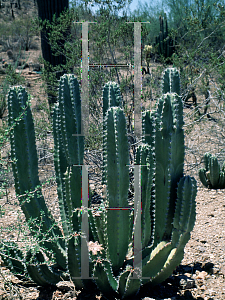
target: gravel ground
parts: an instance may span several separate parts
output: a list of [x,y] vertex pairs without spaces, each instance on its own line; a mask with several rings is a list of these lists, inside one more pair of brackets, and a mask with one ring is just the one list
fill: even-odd
[[[185,253],[181,264],[170,278],[160,285],[151,290],[149,287],[143,287],[138,296],[131,298],[139,300],[182,299],[197,299],[212,300],[210,299],[220,300],[225,299],[225,225],[224,221],[225,217],[225,190],[209,190],[205,188],[204,189],[198,181],[198,191],[196,199],[196,205],[197,215],[194,230],[192,231],[191,238],[185,248]],[[68,282],[59,282],[57,289],[49,288],[47,289],[41,288],[30,282],[25,283],[19,280],[11,274],[2,263],[0,277],[0,299],[68,299],[104,299],[98,291],[84,291],[80,292],[76,290],[72,283]],[[5,205],[6,212],[0,225],[9,226],[17,222],[17,206],[9,205]],[[11,236],[13,240],[15,236],[12,232]]]

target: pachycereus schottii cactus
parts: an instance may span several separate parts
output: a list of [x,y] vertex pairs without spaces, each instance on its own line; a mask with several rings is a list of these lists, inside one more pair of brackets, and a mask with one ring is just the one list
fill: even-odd
[[[82,183],[84,156],[84,138],[81,134],[81,102],[78,81],[73,75],[64,75],[60,80],[58,102],[55,106],[53,114],[54,158],[59,206],[61,215],[62,229],[55,223],[44,201],[38,176],[38,164],[33,121],[26,91],[21,87],[11,88],[8,96],[9,122],[11,129],[11,152],[16,192],[27,221],[33,219],[31,231],[36,237],[39,247],[32,247],[24,254],[14,243],[1,242],[1,255],[6,265],[12,270],[22,275],[26,273],[39,285],[56,284],[60,279],[70,277],[77,288],[90,287],[94,282],[107,298],[125,298],[138,292],[141,285],[148,283],[155,285],[169,277],[182,260],[185,245],[189,239],[195,220],[195,207],[196,183],[193,177],[183,175],[184,155],[184,142],[182,101],[179,95],[179,73],[174,69],[167,69],[163,75],[162,96],[153,111],[146,111],[143,115],[143,137],[141,143],[137,148],[135,164],[130,166],[126,119],[121,104],[121,97],[118,85],[110,82],[103,89],[103,100],[104,127],[103,136],[103,170],[106,195],[97,211],[90,206],[88,210],[89,242],[82,233],[82,216],[85,212],[82,206]],[[134,196],[133,206],[128,200],[129,182],[129,168],[135,169]],[[84,278],[82,274],[82,254],[87,251],[89,259],[88,275]],[[51,264],[45,260],[51,250],[56,262]],[[135,249],[135,237],[139,238],[139,246]]]
[[162,16],[159,17],[160,29],[159,35],[155,37],[155,46],[159,55],[163,55],[165,59],[171,57],[174,52],[175,48],[175,43],[174,41],[169,34],[166,13],[164,17]]
[[220,166],[217,157],[214,156],[209,153],[205,153],[204,158],[204,160],[205,168],[201,168],[199,171],[199,177],[201,181],[204,186],[210,189],[224,189],[225,187],[225,161],[224,163],[221,171]]

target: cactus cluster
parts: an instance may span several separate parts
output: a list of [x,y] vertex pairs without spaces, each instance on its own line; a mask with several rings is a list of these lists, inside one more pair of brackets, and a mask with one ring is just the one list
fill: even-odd
[[[169,36],[168,31],[168,25],[166,15],[163,19],[163,16],[160,15],[159,20],[160,26],[160,30],[159,35],[155,37],[155,48],[156,46],[158,50],[158,54],[164,56],[162,57],[167,58],[171,57],[174,52],[175,49],[174,44],[174,40]],[[165,24],[165,29],[164,26],[164,22]]]
[[205,168],[201,168],[199,171],[199,177],[201,181],[204,186],[210,189],[224,189],[225,187],[225,161],[224,163],[221,171],[220,166],[217,157],[214,156],[209,153],[205,153],[204,158],[204,160]]
[[[70,277],[78,289],[90,288],[94,283],[108,299],[128,297],[137,293],[141,285],[148,283],[155,285],[169,277],[182,260],[185,245],[189,239],[195,220],[195,207],[196,183],[193,177],[183,175],[184,157],[184,142],[182,101],[179,95],[179,72],[174,69],[168,69],[163,73],[162,97],[153,111],[146,111],[143,115],[143,136],[141,144],[137,147],[135,164],[131,167],[129,157],[129,148],[125,115],[121,106],[121,96],[118,84],[109,82],[103,89],[103,171],[106,196],[97,212],[92,206],[84,207],[83,198],[84,192],[84,138],[81,134],[81,102],[78,81],[73,75],[65,75],[60,78],[58,102],[55,106],[53,114],[54,158],[58,197],[62,226],[62,230],[58,227],[46,206],[41,190],[38,174],[38,164],[33,121],[26,91],[21,87],[12,87],[8,95],[9,121],[11,128],[11,151],[16,192],[27,221],[34,220],[31,232],[37,236],[39,247],[32,247],[24,254],[15,243],[1,241],[1,256],[7,266],[22,276],[27,273],[38,285],[55,284],[62,279]],[[129,168],[133,168],[135,173],[133,207],[128,201],[129,179]],[[89,240],[82,232],[84,214],[88,216]],[[86,252],[88,264],[87,275],[82,268],[82,260]],[[47,263],[46,258],[51,254],[55,257],[55,264]],[[86,187],[91,198],[91,192],[87,182]]]

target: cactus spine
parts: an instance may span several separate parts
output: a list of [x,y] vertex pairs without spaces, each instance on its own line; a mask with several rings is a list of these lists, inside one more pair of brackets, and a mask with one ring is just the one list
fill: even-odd
[[222,169],[223,170],[220,170],[220,166],[217,158],[209,153],[205,153],[204,158],[205,168],[201,168],[199,171],[199,177],[203,185],[208,188],[213,189],[224,189],[225,187],[225,163],[223,164]]
[[[137,149],[135,164],[140,166],[141,194],[136,197],[142,201],[142,210],[138,208],[134,214],[128,202],[129,178],[129,153],[126,118],[120,105],[122,100],[118,86],[114,83],[107,83],[103,90],[103,114],[104,118],[103,147],[103,171],[106,188],[106,198],[97,212],[93,208],[88,208],[89,225],[91,241],[82,244],[81,219],[79,212],[82,208],[82,168],[84,152],[84,139],[81,135],[81,105],[78,81],[73,75],[64,75],[59,81],[59,98],[53,112],[53,130],[55,147],[54,160],[60,211],[64,236],[52,222],[52,218],[47,209],[42,195],[34,192],[34,196],[27,205],[25,195],[26,191],[36,191],[40,186],[37,170],[37,159],[33,124],[30,108],[27,102],[27,95],[23,88],[12,88],[9,94],[9,122],[13,129],[11,136],[12,157],[16,160],[13,166],[17,194],[24,197],[22,204],[27,220],[31,217],[39,217],[42,209],[46,221],[41,229],[44,236],[48,230],[53,237],[59,237],[63,242],[54,239],[46,245],[55,253],[57,265],[49,265],[45,262],[43,248],[29,249],[25,257],[15,245],[2,244],[2,256],[11,270],[29,274],[34,281],[41,285],[56,284],[62,275],[66,279],[65,269],[69,272],[70,276],[77,288],[91,287],[91,278],[83,278],[81,267],[82,252],[88,253],[89,263],[89,276],[94,278],[94,282],[107,298],[126,298],[137,293],[141,285],[148,283],[155,285],[165,280],[182,260],[184,247],[188,240],[195,221],[195,209],[196,181],[191,177],[183,175],[184,153],[184,143],[182,102],[179,94],[179,73],[174,69],[167,69],[163,75],[163,94],[154,111],[147,111],[143,116],[143,142]],[[136,236],[141,236],[141,247],[139,252],[133,252],[132,242]],[[134,269],[133,262],[137,257],[141,259],[142,268]],[[21,151],[22,143],[28,147],[26,152]],[[23,173],[20,168],[26,169]]]

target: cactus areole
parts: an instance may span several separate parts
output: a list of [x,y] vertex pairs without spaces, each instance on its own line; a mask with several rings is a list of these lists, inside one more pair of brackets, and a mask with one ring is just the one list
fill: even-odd
[[[94,283],[108,299],[123,298],[137,294],[141,286],[147,283],[155,285],[164,281],[180,263],[183,257],[185,245],[188,241],[195,221],[196,180],[183,174],[184,156],[183,108],[179,93],[180,89],[179,74],[176,69],[168,69],[163,73],[162,94],[154,110],[143,112],[143,134],[142,143],[137,147],[135,165],[130,165],[126,118],[122,107],[120,90],[118,84],[110,82],[106,84],[103,90],[103,182],[106,188],[106,195],[97,211],[91,207],[87,208],[89,232],[89,241],[82,233],[84,210],[81,215],[82,203],[84,168],[84,138],[81,134],[81,102],[78,80],[72,75],[65,75],[60,78],[58,101],[53,110],[54,161],[59,205],[62,223],[57,225],[47,207],[41,189],[38,174],[38,163],[33,120],[26,90],[20,86],[11,88],[8,95],[9,120],[12,158],[16,192],[27,221],[33,220],[30,231],[35,236],[38,247],[31,246],[25,255],[15,243],[1,242],[1,256],[8,268],[21,276],[28,275],[39,285],[55,285],[59,280],[71,278],[77,289],[90,288]],[[130,181],[129,173],[134,170],[134,193],[133,206],[128,200]],[[56,260],[54,264],[47,262],[46,257],[50,258],[49,250]],[[84,255],[87,255],[88,268],[84,270]]]

